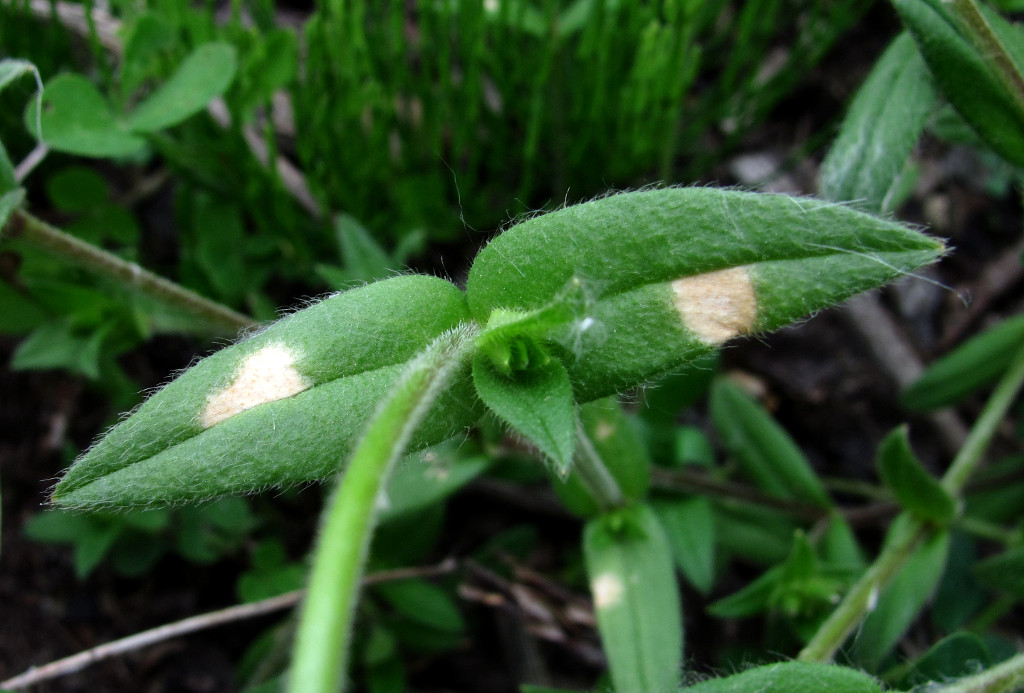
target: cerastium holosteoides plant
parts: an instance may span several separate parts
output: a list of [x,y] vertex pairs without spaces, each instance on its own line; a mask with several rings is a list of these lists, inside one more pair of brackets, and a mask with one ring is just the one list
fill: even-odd
[[82,456],[53,490],[54,504],[82,508],[176,503],[330,478],[340,470],[339,485],[326,510],[289,681],[293,691],[330,691],[341,686],[359,581],[388,469],[402,453],[436,443],[470,425],[488,409],[536,446],[560,477],[573,470],[598,511],[585,530],[585,553],[600,626],[611,648],[612,678],[617,690],[669,691],[680,683],[682,634],[678,601],[666,544],[651,511],[602,459],[602,428],[589,428],[579,406],[659,377],[709,352],[733,337],[769,331],[938,259],[944,245],[914,230],[840,205],[811,199],[707,188],[681,188],[624,193],[539,216],[517,224],[494,239],[473,262],[465,292],[442,279],[402,275],[339,294],[297,312],[196,364],[150,398]]

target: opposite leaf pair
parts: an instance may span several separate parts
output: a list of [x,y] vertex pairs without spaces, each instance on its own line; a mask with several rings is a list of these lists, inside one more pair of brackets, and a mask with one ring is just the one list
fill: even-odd
[[474,344],[472,373],[463,372],[440,398],[412,441],[413,449],[435,443],[472,424],[481,414],[478,397],[540,449],[564,474],[571,463],[576,429],[575,405],[643,384],[737,336],[771,330],[935,260],[943,251],[942,244],[906,227],[837,205],[809,199],[706,188],[647,190],[616,195],[530,219],[502,233],[481,252],[471,268],[465,293],[444,280],[420,276],[396,277],[336,295],[289,316],[258,333],[199,362],[151,398],[77,461],[54,491],[54,502],[68,506],[145,505],[194,500],[326,478],[340,467],[375,408],[405,364],[441,334],[467,321],[482,326]]

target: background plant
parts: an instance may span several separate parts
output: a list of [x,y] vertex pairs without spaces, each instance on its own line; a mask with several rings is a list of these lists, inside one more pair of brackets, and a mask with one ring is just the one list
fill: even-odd
[[[261,316],[268,316],[282,282],[308,283],[314,275],[337,287],[381,276],[400,258],[415,252],[422,239],[450,239],[461,225],[453,201],[467,223],[481,228],[495,224],[506,209],[517,210],[516,205],[503,201],[511,190],[533,200],[527,210],[564,197],[568,185],[583,197],[603,189],[608,182],[642,183],[654,169],[665,179],[667,169],[684,178],[680,166],[691,143],[687,128],[669,128],[678,145],[679,158],[666,164],[671,155],[654,152],[653,126],[637,133],[634,141],[616,134],[630,129],[624,110],[662,101],[667,107],[655,121],[670,123],[686,87],[685,80],[660,85],[647,81],[653,93],[634,100],[635,91],[623,90],[620,108],[587,102],[603,92],[597,71],[550,70],[554,86],[545,86],[543,62],[518,75],[532,97],[507,102],[529,106],[518,119],[504,103],[490,123],[486,99],[474,118],[458,121],[465,111],[453,112],[447,102],[474,104],[498,76],[514,86],[516,70],[477,66],[474,79],[473,55],[492,57],[491,44],[525,46],[522,52],[531,58],[571,63],[573,52],[620,66],[637,46],[635,35],[623,30],[623,42],[617,46],[618,32],[609,32],[610,17],[632,29],[652,16],[630,6],[603,14],[604,4],[571,6],[560,13],[552,6],[543,10],[549,33],[535,43],[540,49],[531,51],[527,29],[510,29],[500,20],[518,18],[526,23],[528,5],[500,4],[497,21],[488,22],[485,10],[461,16],[462,6],[427,7],[417,28],[430,27],[418,41],[395,42],[403,12],[392,8],[386,23],[376,24],[377,15],[339,7],[323,9],[306,27],[306,37],[348,35],[356,40],[344,44],[346,69],[355,65],[351,74],[336,75],[337,70],[317,70],[303,74],[319,86],[293,94],[297,122],[322,123],[312,136],[334,140],[325,150],[343,157],[358,151],[360,155],[332,167],[320,164],[319,150],[300,135],[297,150],[311,195],[289,182],[287,166],[262,167],[253,135],[262,127],[268,162],[287,140],[280,138],[280,122],[260,120],[272,90],[296,74],[290,59],[276,60],[293,52],[295,41],[287,33],[271,28],[269,8],[263,8],[256,30],[243,24],[240,11],[225,25],[216,25],[205,12],[181,7],[139,15],[125,8],[122,17],[129,27],[135,22],[136,54],[115,45],[113,53],[103,52],[113,47],[99,27],[86,27],[97,62],[101,93],[115,119],[104,121],[100,134],[123,147],[125,141],[146,140],[137,160],[168,162],[175,173],[179,225],[194,232],[183,232],[179,275],[192,289]],[[630,418],[629,427],[640,425],[642,433],[623,442],[613,457],[630,460],[619,473],[634,475],[621,481],[629,499],[645,498],[646,477],[653,477],[659,498],[651,506],[665,534],[665,543],[651,554],[664,555],[666,545],[683,573],[701,590],[711,590],[729,554],[765,563],[769,571],[746,590],[715,604],[710,611],[723,618],[740,618],[764,612],[788,645],[771,649],[793,651],[813,637],[822,619],[831,612],[834,595],[844,592],[862,572],[867,561],[845,523],[838,519],[828,495],[797,448],[763,410],[732,387],[721,382],[712,389],[711,414],[721,444],[717,455],[702,432],[675,426],[674,416],[705,389],[714,355],[709,355],[700,367],[675,375],[674,387],[650,396],[661,408],[640,409],[640,419]],[[977,549],[979,536],[1011,548],[1018,542],[1012,529],[1016,485],[1005,481],[1012,478],[1013,459],[995,469],[1006,471],[997,503],[989,490],[967,506],[964,518],[951,515],[949,496],[961,482],[937,487],[917,465],[897,433],[879,450],[880,471],[892,494],[914,515],[910,523],[925,521],[927,538],[901,521],[895,534],[926,540],[921,549],[907,550],[908,567],[896,577],[889,595],[864,627],[878,636],[859,639],[850,652],[855,664],[884,675],[893,684],[906,687],[916,681],[944,679],[974,670],[969,662],[995,663],[1005,649],[1005,642],[989,637],[981,640],[956,631],[967,613],[980,614],[976,627],[983,629],[1013,604],[1012,598],[995,599],[972,582],[969,558],[961,565],[946,557],[962,557]],[[114,375],[115,355],[134,346],[154,331],[209,330],[218,328],[183,317],[176,310],[132,292],[113,293],[108,284],[83,277],[68,281],[65,264],[55,264],[46,254],[38,254],[36,263],[25,262],[18,276],[32,280],[12,294],[21,330],[36,327],[35,339],[26,341],[18,363],[24,367],[73,366],[128,402],[135,387]],[[918,132],[933,111],[935,92],[929,89],[924,64],[916,60],[908,39],[901,39],[898,56],[883,62],[878,71],[903,66],[903,75],[884,79],[875,103],[913,107],[881,115],[861,103],[867,128],[852,115],[843,132],[893,138],[883,146],[864,146],[862,137],[841,137],[825,167],[823,194],[834,199],[862,198],[867,209],[894,208],[907,188],[904,164]],[[168,132],[159,121],[151,131],[133,131],[131,114],[145,102],[146,89],[124,99],[117,92],[130,93],[149,77],[154,85],[173,83],[194,50],[232,43],[243,58],[224,102],[232,118],[227,137],[201,115],[183,122]],[[985,101],[1000,103],[999,113],[1010,113],[1009,120],[971,115],[971,100],[960,97],[957,84],[942,83],[942,66],[924,56],[940,85],[976,135],[948,109],[930,127],[941,135],[988,141],[1012,161],[1013,90],[1006,90],[1005,75],[963,47],[978,39],[965,29],[958,29],[939,55],[961,55],[960,62],[945,70],[950,74],[971,74],[965,83],[989,87]],[[919,609],[945,563],[947,567],[940,589],[954,594],[965,581],[973,586],[956,615],[942,615],[942,629],[955,635],[911,667],[887,668],[885,657]],[[971,387],[1003,377],[1003,410],[1012,397],[1014,332],[1009,328],[983,340],[973,360],[963,356],[954,359],[953,376],[933,376],[908,397],[908,404],[939,389],[938,381],[958,392],[944,401],[966,396]],[[387,620],[402,599],[393,595],[382,602],[372,597],[365,606],[374,638],[358,652],[359,670],[376,686],[388,686],[401,674],[401,653],[418,640],[408,636],[408,625]],[[659,36],[658,24],[664,36],[679,36],[672,28],[685,25],[685,36],[699,36],[701,27],[715,34],[723,25],[745,27],[740,33],[754,47],[748,56],[759,60],[775,32],[758,33],[757,14],[782,17],[782,4],[750,4],[758,8],[732,14],[725,3],[716,6],[723,14],[702,25],[693,9],[668,6],[643,36]],[[56,207],[67,214],[97,219],[107,235],[91,238],[130,255],[136,237],[127,224],[112,220],[118,213],[103,210],[102,204],[76,206],[61,189],[89,187],[88,180],[62,171],[53,175],[45,190]],[[748,79],[749,99],[771,104],[772,89],[761,92],[755,71],[744,68],[742,50],[725,51],[734,62],[720,73],[724,87],[699,107],[690,122],[701,123],[704,113],[734,108],[744,90],[736,84]],[[744,684],[786,686],[810,676],[846,676],[854,691],[877,685],[842,669],[821,670],[782,667],[760,671],[761,680]],[[510,454],[501,435],[485,435],[482,442],[495,473],[515,477],[515,454]],[[609,503],[579,490],[579,485],[593,489],[593,482],[570,478],[562,494],[575,510],[589,516]],[[406,76],[409,91],[420,94],[420,100],[402,101],[403,92],[383,71],[398,65],[429,65],[428,59],[437,59],[438,70]],[[928,21],[943,20],[945,10],[924,4],[902,9],[916,35],[930,37]],[[635,518],[627,514],[588,532],[590,546],[601,546],[600,535],[615,536],[624,527],[643,526],[651,520],[644,512]],[[723,132],[709,131],[726,144],[741,134],[755,116],[731,115],[703,120],[705,134],[709,123],[728,123]],[[444,642],[440,634],[460,632],[449,602],[434,609],[433,635],[419,641]],[[654,66],[660,60],[692,60],[695,51],[659,52],[657,39],[652,37],[644,55]],[[517,128],[496,150],[506,158],[477,156],[493,138],[482,137],[510,124]],[[605,134],[582,146],[560,153],[558,138],[581,131]],[[424,590],[413,586],[404,613],[411,616],[427,603],[443,604],[445,597],[424,596]],[[606,642],[620,688],[630,650],[610,644]],[[358,85],[343,94],[359,93],[349,104],[324,103],[334,84]],[[25,87],[13,112],[14,133],[21,131],[21,105],[30,99],[30,80],[25,76],[12,84]],[[975,571],[990,581],[1015,561],[1012,549],[989,568]],[[355,216],[340,218],[333,229],[315,220],[323,209],[345,209]],[[548,168],[552,160],[558,170],[567,160],[565,178],[545,191],[553,173],[530,173],[532,167]],[[244,89],[261,90],[246,83],[245,62],[252,60],[252,83],[268,80],[275,85],[255,98]],[[425,130],[434,140],[416,138],[416,104],[434,104],[438,108],[424,108]],[[552,458],[558,459],[561,446],[564,467],[565,445],[528,435]],[[572,32],[569,12],[579,12],[587,17],[592,44],[584,41],[588,28]],[[48,279],[64,292],[47,304],[39,298]],[[30,145],[10,141],[5,131],[4,139],[19,162]],[[657,467],[641,473],[645,456],[678,469],[663,471]],[[556,78],[572,75],[570,85],[581,85],[579,93],[559,88]],[[51,154],[29,181],[42,180],[55,157]],[[605,74],[627,84],[633,72],[609,69]],[[333,242],[341,249],[339,263],[324,262],[324,248],[334,253]],[[751,495],[751,488],[730,486],[737,474],[760,490]],[[326,38],[319,45],[324,63],[335,48]],[[448,42],[431,48],[427,42],[449,29]],[[697,460],[710,472],[678,467],[678,463]],[[813,31],[806,32],[816,50],[828,42]],[[140,61],[136,76],[124,73],[130,57]],[[576,104],[591,104],[579,111],[594,119],[572,120]],[[624,631],[629,626],[601,624],[604,634]],[[662,660],[651,665],[664,676],[673,669]],[[229,251],[240,243],[247,249],[245,258],[234,257]],[[412,61],[394,57],[402,47],[414,52]],[[963,73],[963,62],[980,65],[981,72]],[[987,418],[988,425],[1003,418],[997,406]],[[111,198],[93,184],[92,200]],[[53,314],[60,316],[59,328],[44,329]],[[383,240],[377,241],[355,219],[361,219]],[[69,301],[67,295],[82,296],[72,289],[87,287],[80,301]],[[375,51],[386,48],[390,59],[372,58]],[[320,122],[316,114],[333,109],[332,117]],[[61,53],[55,51],[35,62],[41,65]],[[492,161],[503,161],[496,171],[484,172]],[[756,108],[745,112],[742,102],[734,113],[764,113]],[[870,159],[871,152],[885,152],[884,161]],[[844,22],[833,19],[820,26],[841,27]],[[364,135],[354,144],[348,134],[354,130]],[[128,126],[117,122],[117,114],[127,114]],[[714,462],[725,457],[735,461],[723,467]],[[854,168],[854,173],[834,175],[842,167]],[[971,465],[978,460],[974,452],[963,457]],[[331,130],[334,122],[346,122],[346,129]],[[610,541],[614,550],[635,551]],[[53,31],[51,49],[62,40]],[[482,133],[473,129],[480,123],[490,124]],[[696,495],[680,498],[679,487]],[[534,138],[520,136],[535,126]],[[430,100],[437,93],[443,94],[445,102]],[[150,51],[153,46],[164,46],[155,57]],[[601,182],[585,182],[600,172]],[[284,268],[278,260],[282,255],[290,259]],[[514,421],[524,433],[528,422]],[[443,46],[456,46],[445,58]],[[32,258],[33,250],[21,249],[23,256]],[[662,112],[645,106],[644,114]],[[526,345],[525,355],[539,356]],[[553,106],[565,99],[566,110]],[[123,52],[124,62],[110,60]],[[135,311],[124,311],[124,305],[136,305]],[[576,302],[586,305],[585,291]],[[947,541],[962,550],[947,550]],[[986,363],[985,374],[974,364]],[[899,561],[884,563],[895,570]],[[791,81],[797,73],[782,72]],[[87,225],[78,232],[88,238]],[[979,52],[989,56],[992,45]],[[714,13],[705,5],[706,18]],[[33,132],[31,116],[26,129]],[[643,667],[635,675],[647,676]],[[614,100],[607,92],[601,99]],[[940,598],[937,604],[953,603]],[[644,602],[635,606],[642,613]]]

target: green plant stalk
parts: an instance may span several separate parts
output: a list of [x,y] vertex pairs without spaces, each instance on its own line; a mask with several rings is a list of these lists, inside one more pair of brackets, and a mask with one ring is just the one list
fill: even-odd
[[[872,565],[853,586],[836,609],[798,655],[798,661],[819,662],[830,660],[841,645],[857,627],[870,610],[877,595],[902,566],[917,545],[934,531],[934,527],[909,515],[901,532],[890,540]],[[958,495],[970,475],[977,467],[988,444],[1006,413],[1024,384],[1024,348],[1022,348],[994,390],[961,449],[942,480],[943,487],[953,495]]]
[[593,497],[599,508],[604,512],[624,506],[626,502],[625,496],[616,480],[607,467],[587,434],[577,412],[576,421],[576,433],[577,443],[576,454],[574,458],[574,467],[584,485]]
[[936,693],[1009,693],[1017,690],[1024,685],[1024,653],[1015,656],[989,669],[944,685],[928,689]]
[[1015,355],[1009,367],[998,383],[956,457],[940,483],[952,495],[958,495],[981,461],[985,448],[1024,384],[1024,346]]
[[1024,113],[1024,78],[1018,70],[999,39],[980,10],[975,0],[954,0],[948,5],[968,34],[968,38],[981,56],[990,61],[1014,99],[1020,112]]
[[368,424],[343,473],[338,487],[324,512],[324,519],[293,649],[293,660],[288,687],[290,693],[335,693],[343,688],[359,587],[375,522],[381,491],[395,461],[401,457],[412,435],[436,398],[464,364],[472,349],[478,330],[475,325],[466,324],[440,336],[409,364]]
[[0,231],[0,239],[17,240],[83,268],[97,275],[127,286],[186,312],[228,333],[256,324],[254,320],[223,305],[213,301],[153,273],[132,262],[127,261],[88,243],[82,241],[46,223],[23,210],[16,210]]

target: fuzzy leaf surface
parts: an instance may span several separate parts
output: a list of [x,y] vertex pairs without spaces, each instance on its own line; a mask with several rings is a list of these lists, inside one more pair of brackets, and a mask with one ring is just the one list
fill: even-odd
[[653,512],[647,506],[639,505],[602,516],[587,523],[584,530],[583,550],[599,629],[615,689],[619,691],[643,691],[647,693],[666,693],[678,689],[682,660],[682,612],[668,544]]
[[937,100],[928,70],[910,36],[905,33],[897,37],[878,61],[851,105],[838,136],[822,165],[820,177],[820,192],[823,198],[839,201],[855,200],[866,211],[881,211],[888,208],[886,202],[890,191],[897,182]]
[[487,355],[479,353],[473,362],[473,380],[480,398],[498,417],[537,446],[543,455],[552,462],[557,472],[562,476],[566,475],[571,467],[575,446],[575,408],[571,385],[565,368],[555,359],[507,375],[499,372]]
[[711,351],[729,337],[771,330],[935,260],[944,251],[941,243],[906,227],[838,205],[810,199],[708,188],[676,188],[619,194],[532,218],[497,236],[477,257],[468,276],[467,292],[471,315],[484,324],[495,309],[530,311],[548,306],[570,286],[579,285],[584,298],[573,319],[548,333],[548,341],[568,368],[578,402],[588,401],[636,386]]
[[[66,506],[144,505],[200,499],[325,478],[338,468],[367,420],[403,368],[431,339],[466,320],[465,297],[453,284],[431,277],[406,275],[333,296],[289,316],[246,339],[203,359],[147,400],[132,416],[114,427],[72,466],[54,491],[54,502]],[[467,373],[440,402],[413,438],[413,449],[437,443],[473,422],[479,414]]]
[[723,678],[712,679],[684,689],[688,693],[775,693],[880,693],[881,687],[877,681],[863,672],[840,666],[816,663],[783,662],[765,665]]

